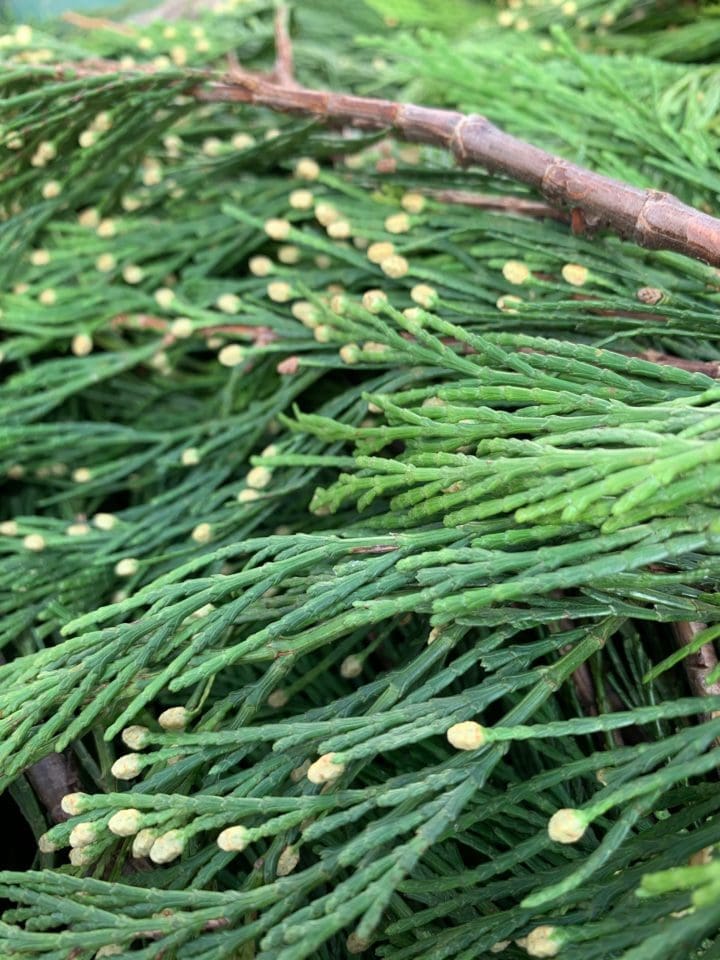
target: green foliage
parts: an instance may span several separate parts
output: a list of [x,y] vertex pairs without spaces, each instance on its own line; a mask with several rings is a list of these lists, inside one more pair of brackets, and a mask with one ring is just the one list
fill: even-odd
[[[231,50],[249,70],[272,68],[273,7],[262,1],[229,4],[197,21],[97,32],[17,30],[3,38],[0,269],[3,281],[0,467],[7,479],[0,536],[0,786],[27,797],[26,769],[59,749],[79,766],[83,790],[64,801],[70,820],[40,828],[37,805],[22,803],[43,851],[31,871],[0,874],[0,893],[12,903],[0,924],[1,957],[88,960],[94,957],[292,960],[366,954],[394,960],[495,957],[554,956],[575,960],[715,958],[720,948],[718,748],[720,696],[696,696],[681,662],[717,635],[720,618],[720,404],[716,269],[605,237],[574,237],[565,223],[490,209],[486,196],[529,200],[523,189],[477,170],[457,170],[440,152],[228,104],[197,104],[188,67],[224,66]],[[658,185],[712,210],[718,197],[717,68],[703,64],[679,68],[661,47],[679,21],[687,61],[704,58],[714,12],[668,12],[668,4],[618,4],[615,23],[595,23],[608,4],[578,3],[577,17],[540,2],[500,19],[489,5],[392,4],[401,26],[387,22],[391,4],[338,6],[325,0],[292,11],[296,66],[304,83],[484,111],[506,129],[632,182]],[[92,77],[53,66],[97,55],[120,59],[124,70]],[[690,645],[677,649],[674,625],[707,624]],[[483,207],[449,202],[446,190],[483,194]]]

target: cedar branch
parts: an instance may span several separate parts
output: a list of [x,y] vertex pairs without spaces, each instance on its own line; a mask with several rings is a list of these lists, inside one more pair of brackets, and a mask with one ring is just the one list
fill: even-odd
[[[660,190],[639,188],[595,172],[536,147],[499,129],[484,116],[328,91],[314,90],[293,83],[282,84],[234,67],[222,77],[206,71],[186,71],[187,81],[197,77],[197,84],[189,91],[198,101],[239,103],[267,108],[274,111],[312,117],[319,121],[366,129],[388,129],[407,141],[449,149],[461,166],[480,165],[488,171],[525,184],[543,195],[552,207],[569,210],[574,232],[593,232],[602,228],[645,248],[679,253],[720,267],[720,219],[711,216]],[[60,66],[58,73],[89,76],[127,73],[114,61],[94,60]],[[130,72],[156,73],[152,66],[133,67]]]
[[477,164],[491,172],[525,184],[540,192],[553,207],[570,209],[575,231],[606,229],[645,248],[673,251],[720,267],[720,220],[685,204],[670,194],[652,189],[641,189],[592,171],[536,147],[500,130],[483,116],[377,99],[274,83],[254,74],[234,71],[222,79],[199,84],[193,94],[201,101],[243,103],[366,129],[390,129],[404,139],[449,149],[462,166]]

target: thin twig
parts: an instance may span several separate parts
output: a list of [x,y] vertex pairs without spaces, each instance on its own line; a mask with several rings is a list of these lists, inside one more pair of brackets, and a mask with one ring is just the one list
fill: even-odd
[[83,30],[106,30],[128,36],[133,36],[136,32],[133,28],[121,23],[102,17],[92,17],[81,14],[74,11],[65,11],[62,15],[62,19],[71,25]]
[[224,0],[166,0],[158,6],[146,11],[136,14],[129,18],[133,22],[143,26],[159,20],[172,20],[181,18],[190,19],[197,17],[200,13],[212,10],[219,6]]
[[289,12],[286,6],[282,5],[277,8],[274,25],[276,57],[272,78],[274,82],[286,86],[297,87],[294,75],[293,51],[289,31]]
[[476,208],[492,210],[534,218],[550,218],[566,223],[570,222],[570,216],[563,211],[542,202],[518,197],[476,193],[468,191],[451,189],[441,190],[427,190],[419,189],[418,192],[444,203],[470,206]]
[[[700,696],[720,695],[720,680],[709,684],[706,679],[718,664],[718,657],[713,643],[709,642],[702,645],[699,650],[686,656],[683,661],[689,684],[695,695]],[[678,622],[673,624],[673,630],[678,646],[688,646],[694,641],[698,633],[707,627],[704,623],[692,622]]]

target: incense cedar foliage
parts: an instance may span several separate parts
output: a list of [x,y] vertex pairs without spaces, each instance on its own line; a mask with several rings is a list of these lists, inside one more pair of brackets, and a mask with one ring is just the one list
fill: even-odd
[[[0,531],[0,779],[34,830],[40,851],[30,870],[1,873],[0,957],[80,960],[113,955],[152,960],[296,960],[364,954],[393,960],[549,956],[580,960],[720,957],[719,676],[713,642],[720,630],[720,413],[717,270],[696,260],[576,229],[589,226],[496,171],[457,167],[447,151],[389,139],[386,131],[334,126],[206,96],[260,74],[293,87],[286,23],[267,2],[222,2],[201,18],[12,27],[1,39],[0,249],[2,353],[0,466],[7,480]],[[718,211],[719,20],[696,4],[604,2],[475,4],[317,2],[289,11],[295,74],[303,86],[484,114],[513,136],[634,187],[670,192],[705,215]]]

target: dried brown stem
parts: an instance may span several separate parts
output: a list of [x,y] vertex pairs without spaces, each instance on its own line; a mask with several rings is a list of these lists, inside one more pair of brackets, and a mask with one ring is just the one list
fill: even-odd
[[135,30],[125,24],[121,23],[102,17],[94,17],[88,16],[72,11],[67,11],[62,14],[62,19],[66,22],[80,29],[89,30],[106,30],[127,36],[135,34]]
[[[706,678],[718,666],[718,659],[713,643],[709,642],[702,645],[699,650],[685,657],[683,661],[689,684],[695,695],[699,696],[720,695],[720,682],[708,683]],[[680,647],[690,645],[701,630],[705,629],[706,624],[694,622],[679,622],[673,624],[673,630],[677,642]]]
[[272,77],[273,81],[281,85],[295,87],[297,86],[294,76],[293,51],[288,26],[289,15],[287,6],[282,5],[277,8],[275,19],[275,39],[276,59]]
[[66,794],[78,791],[81,785],[79,777],[71,758],[64,753],[51,753],[25,770],[24,774],[42,805],[46,810],[52,822],[59,823],[69,818],[62,808],[61,801]]
[[[61,806],[61,800],[66,794],[79,791],[81,784],[78,772],[71,756],[65,752],[49,754],[25,769],[23,773],[53,823],[59,823],[69,818]],[[6,658],[0,653],[0,666],[7,663]]]
[[511,196],[503,196],[451,189],[443,190],[421,190],[419,192],[445,203],[470,206],[477,208],[492,210],[534,218],[551,218],[566,223],[570,223],[570,216],[563,211],[540,201]]
[[219,6],[223,0],[166,0],[158,6],[133,16],[130,20],[140,25],[146,25],[159,20],[172,20],[182,18],[195,18],[202,12],[211,10]]

